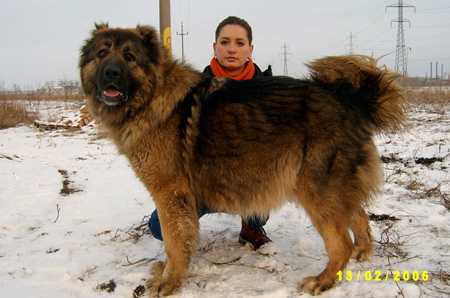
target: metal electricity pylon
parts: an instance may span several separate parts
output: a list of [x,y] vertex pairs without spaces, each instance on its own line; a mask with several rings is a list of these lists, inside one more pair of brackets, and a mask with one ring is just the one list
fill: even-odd
[[349,55],[353,55],[354,51],[354,44],[353,42],[354,36],[352,32],[350,32],[349,43]]
[[397,22],[397,43],[396,47],[395,68],[396,71],[404,76],[407,76],[407,68],[408,70],[407,62],[408,64],[407,57],[407,48],[405,44],[405,40],[403,23],[408,23],[411,27],[411,21],[403,17],[403,8],[415,8],[415,6],[406,4],[403,3],[403,0],[398,0],[398,4],[386,6],[386,12],[388,8],[398,8],[398,18],[391,21],[391,27],[393,22]]
[[181,24],[181,33],[178,33],[177,31],[177,35],[181,36],[182,54],[182,62],[185,62],[184,45],[184,36],[186,36],[190,33],[188,32],[184,32],[183,23],[182,21]]
[[283,75],[287,76],[288,74],[288,70],[287,57],[290,53],[289,54],[287,50],[287,46],[285,43],[282,48],[283,52],[282,51],[283,59]]

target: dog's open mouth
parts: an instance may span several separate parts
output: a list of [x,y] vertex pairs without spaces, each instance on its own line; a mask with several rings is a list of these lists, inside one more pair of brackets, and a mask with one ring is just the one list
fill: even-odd
[[116,86],[112,85],[111,85],[106,88],[102,90],[98,90],[100,91],[99,98],[102,102],[109,106],[116,106],[127,100],[127,95],[123,92],[119,90]]

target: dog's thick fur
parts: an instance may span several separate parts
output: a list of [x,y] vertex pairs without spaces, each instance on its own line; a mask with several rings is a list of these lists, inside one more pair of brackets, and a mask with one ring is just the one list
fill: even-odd
[[[368,259],[372,250],[368,219],[363,207],[380,188],[382,181],[379,156],[372,140],[373,134],[401,128],[404,117],[404,100],[394,81],[395,76],[386,70],[377,68],[373,59],[360,56],[329,57],[317,60],[309,65],[311,78],[302,80],[285,77],[265,77],[247,81],[203,79],[200,73],[172,59],[161,46],[154,29],[142,26],[130,29],[110,28],[106,25],[98,25],[81,50],[80,67],[82,83],[91,113],[107,130],[120,151],[127,156],[136,174],[152,195],[159,213],[167,256],[166,262],[155,265],[152,279],[147,282],[151,295],[167,295],[179,288],[187,272],[191,256],[195,252],[199,227],[197,212],[199,207],[246,216],[266,213],[279,207],[289,198],[304,208],[324,241],[329,258],[327,266],[319,275],[304,278],[299,287],[310,293],[317,295],[333,285],[337,272],[345,266],[351,256],[361,260]],[[354,234],[354,242],[350,239],[349,230]]]

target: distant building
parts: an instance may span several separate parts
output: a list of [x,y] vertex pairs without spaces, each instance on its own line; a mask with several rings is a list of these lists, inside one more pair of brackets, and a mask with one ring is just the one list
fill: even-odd
[[45,83],[42,87],[37,90],[39,92],[46,93],[54,95],[75,95],[80,94],[82,93],[81,89],[80,82],[75,80],[61,80],[57,81],[49,81]]

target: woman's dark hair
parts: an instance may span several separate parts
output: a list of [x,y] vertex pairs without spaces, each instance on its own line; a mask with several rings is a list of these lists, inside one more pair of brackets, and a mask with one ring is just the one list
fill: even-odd
[[217,41],[218,38],[223,27],[227,25],[238,25],[242,27],[246,30],[248,39],[249,40],[249,44],[252,44],[252,30],[249,24],[244,19],[234,16],[229,16],[220,22],[217,27],[215,33],[215,40]]

